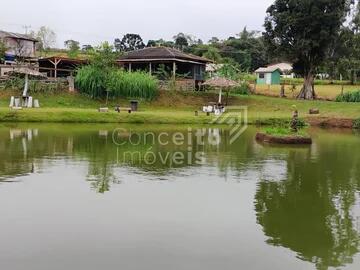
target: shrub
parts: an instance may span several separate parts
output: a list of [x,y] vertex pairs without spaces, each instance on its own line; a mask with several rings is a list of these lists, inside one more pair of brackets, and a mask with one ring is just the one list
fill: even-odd
[[288,128],[276,127],[269,127],[264,129],[265,133],[269,135],[281,137],[291,136],[295,135],[297,136],[306,137],[308,136],[306,132],[304,130],[300,130],[296,133],[295,133]]
[[336,102],[360,102],[360,90],[358,91],[352,92],[348,92],[342,95],[337,96],[336,98]]
[[360,118],[355,120],[354,120],[353,124],[353,128],[356,129],[360,129]]
[[249,95],[250,93],[250,85],[249,87],[248,83],[244,82],[245,83],[242,83],[238,86],[233,89],[232,92],[239,95]]

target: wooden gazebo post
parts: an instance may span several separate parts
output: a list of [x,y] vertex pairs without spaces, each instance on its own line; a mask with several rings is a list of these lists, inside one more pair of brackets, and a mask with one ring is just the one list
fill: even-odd
[[177,70],[176,66],[176,62],[174,60],[173,65],[173,79],[175,82],[176,78],[176,68]]
[[57,78],[57,67],[58,65],[61,61],[61,59],[59,59],[55,58],[54,61],[49,60],[49,62],[51,62],[54,66],[54,78]]

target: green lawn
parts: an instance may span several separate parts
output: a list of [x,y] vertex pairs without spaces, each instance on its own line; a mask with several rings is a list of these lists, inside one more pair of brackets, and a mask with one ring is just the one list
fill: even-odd
[[[110,102],[108,106],[110,109],[110,113],[99,113],[97,109],[105,105],[105,101],[95,101],[78,94],[67,94],[47,96],[42,94],[35,97],[40,99],[41,109],[25,109],[21,111],[13,111],[8,108],[9,96],[4,95],[0,96],[0,121],[13,122],[49,122],[116,123],[161,123],[168,124],[172,123],[195,124],[204,124],[209,123],[213,120],[213,116],[208,116],[200,112],[199,116],[195,116],[194,111],[201,111],[202,106],[206,104],[210,100],[216,101],[216,95],[202,94],[197,93],[193,95],[180,93],[176,94],[173,93],[164,95],[152,102],[140,102],[140,111],[130,114],[126,112],[116,113],[114,110],[114,105],[119,104],[124,107],[129,107],[129,100],[115,100]],[[273,119],[287,120],[291,118],[293,108],[291,106],[296,105],[301,118],[337,118],[356,119],[360,118],[360,104],[352,103],[338,103],[326,101],[303,101],[262,96],[234,96],[229,99],[230,106],[236,110],[236,106],[244,106],[248,108],[248,118],[250,123],[263,122]],[[310,108],[318,108],[320,111],[320,115],[314,116],[310,116],[308,112]]]

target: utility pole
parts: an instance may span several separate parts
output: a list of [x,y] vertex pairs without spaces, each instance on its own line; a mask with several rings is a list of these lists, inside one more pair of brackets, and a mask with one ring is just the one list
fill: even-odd
[[25,33],[27,36],[28,32],[28,29],[31,29],[31,25],[25,25],[24,24],[23,29],[25,29]]

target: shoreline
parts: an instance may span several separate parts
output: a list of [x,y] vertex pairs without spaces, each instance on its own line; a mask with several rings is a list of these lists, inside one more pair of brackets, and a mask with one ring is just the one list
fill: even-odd
[[[8,108],[0,108],[0,123],[68,123],[99,124],[103,123],[144,124],[189,124],[212,125],[221,124],[213,121],[217,118],[212,115],[208,116],[199,112],[199,116],[195,116],[195,111],[185,110],[179,110],[173,111],[169,109],[165,110],[141,111],[129,113],[125,112],[118,113],[114,112],[100,113],[93,109],[61,108],[51,109],[47,108],[35,109],[26,109],[19,111],[15,111]],[[352,129],[356,119],[324,116],[302,117],[306,123],[313,127],[332,128],[337,128]],[[250,113],[247,125],[276,125],[287,124],[290,120],[290,118],[276,116],[276,115],[268,117],[263,115],[260,117],[255,114]]]

